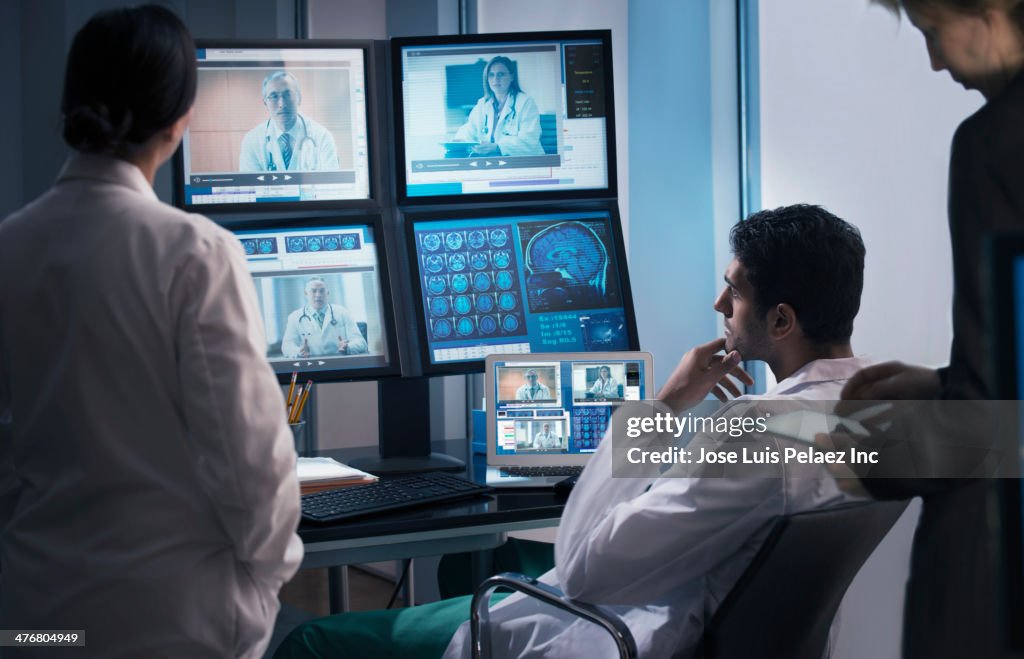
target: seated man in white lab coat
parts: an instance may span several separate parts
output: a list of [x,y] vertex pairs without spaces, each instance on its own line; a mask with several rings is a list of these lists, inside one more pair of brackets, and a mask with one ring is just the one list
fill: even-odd
[[[610,607],[628,624],[642,657],[688,656],[701,639],[703,626],[750,563],[778,516],[850,502],[824,468],[811,464],[795,479],[788,470],[775,478],[612,478],[612,442],[605,439],[581,476],[563,513],[555,547],[556,567],[539,578],[573,598]],[[678,413],[710,393],[722,400],[741,394],[732,377],[751,384],[753,379],[738,367],[742,359],[765,361],[779,383],[763,396],[744,399],[837,400],[844,382],[868,362],[853,355],[850,338],[862,291],[865,249],[857,229],[818,207],[801,205],[760,212],[734,226],[730,239],[735,257],[724,273],[726,285],[713,306],[724,318],[725,336],[688,351],[656,397]],[[526,597],[513,593],[491,609],[491,639],[496,657],[617,657],[609,636],[594,626]],[[337,617],[331,622],[309,622],[290,637],[308,651],[325,639],[324,628],[336,635],[333,656],[351,656],[340,652],[350,625],[340,624]],[[469,625],[464,622],[455,633],[444,657],[470,657]],[[415,629],[411,616],[426,616],[429,606],[450,612],[452,600],[416,607],[402,619],[396,619],[393,628]],[[287,641],[281,657],[301,656]],[[458,613],[469,619],[469,599]],[[438,624],[429,633],[446,633]]]
[[307,280],[304,290],[306,304],[289,315],[282,340],[281,349],[283,355],[290,358],[301,357],[351,355],[368,353],[368,345],[349,311],[343,305],[329,303],[330,290],[322,277],[312,277]]
[[[556,542],[556,568],[540,578],[575,599],[610,606],[630,627],[642,657],[686,656],[698,643],[705,623],[749,564],[777,516],[840,504],[849,500],[823,468],[810,468],[795,479],[789,473],[779,478],[611,478],[612,442],[604,441],[582,475],[564,511]],[[856,229],[818,207],[800,206],[761,212],[733,227],[731,241],[735,257],[725,272],[726,286],[713,306],[724,316],[725,336],[688,352],[657,396],[678,414],[686,403],[712,392],[722,399],[739,391],[726,376],[732,374],[748,379],[738,368],[741,359],[766,361],[779,382],[763,398],[837,400],[843,383],[868,362],[853,355],[850,338],[860,300],[865,249]],[[511,595],[492,609],[492,642],[501,657],[554,657],[609,656],[610,638],[594,626],[519,595]],[[469,657],[469,625],[463,625],[454,637],[445,657]]]

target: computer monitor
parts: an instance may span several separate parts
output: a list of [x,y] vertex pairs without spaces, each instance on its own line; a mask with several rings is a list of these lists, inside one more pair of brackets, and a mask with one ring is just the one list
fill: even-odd
[[636,325],[619,219],[614,204],[584,209],[524,209],[476,210],[405,214],[405,225],[423,373],[427,374],[481,372],[486,355],[502,353],[578,352],[638,350]]
[[493,355],[486,360],[485,392],[488,410],[488,455],[491,460],[515,456],[527,459],[521,464],[551,464],[546,459],[553,455],[571,458],[570,463],[584,465],[586,457],[596,451],[608,427],[614,408],[629,401],[642,401],[651,396],[652,359],[649,353],[616,352],[611,354],[589,353],[558,353],[525,357]]
[[300,371],[303,378],[316,381],[376,378],[399,373],[395,342],[391,291],[380,216],[361,216],[343,218],[284,219],[236,224],[230,227],[241,242],[255,284],[257,299],[267,341],[266,356],[281,382],[288,381],[292,372]]
[[[1007,234],[1001,233],[993,235],[990,242],[993,321],[996,333],[991,360],[995,370],[997,383],[997,396],[1003,400],[1024,400],[1024,234],[1016,232]],[[1003,588],[1004,615],[1002,623],[1006,633],[1008,649],[1024,651],[1024,628],[1020,624],[1024,617],[1024,481],[1018,478],[1006,478],[1000,484],[1000,525],[1003,577],[999,581]],[[1018,404],[1017,411],[1019,474],[1024,472],[1024,407]]]
[[399,204],[464,202],[471,199],[504,200],[557,199],[615,197],[616,187],[614,111],[610,30],[404,38],[392,40],[397,188]]
[[368,88],[371,42],[305,41],[241,42],[224,41],[198,41],[198,84],[193,116],[175,160],[175,199],[186,210],[213,212],[245,210],[250,211],[326,207],[367,207],[374,192],[371,182],[371,134],[368,118],[374,115]]

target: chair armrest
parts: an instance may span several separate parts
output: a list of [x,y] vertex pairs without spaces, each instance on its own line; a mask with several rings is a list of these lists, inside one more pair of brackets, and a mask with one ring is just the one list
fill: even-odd
[[506,572],[487,578],[474,592],[471,605],[471,629],[472,655],[474,659],[490,659],[491,655],[489,622],[488,615],[490,598],[497,588],[508,588],[600,626],[612,636],[621,659],[634,659],[638,656],[635,640],[625,623],[615,615],[597,606],[570,600],[558,589],[518,573]]

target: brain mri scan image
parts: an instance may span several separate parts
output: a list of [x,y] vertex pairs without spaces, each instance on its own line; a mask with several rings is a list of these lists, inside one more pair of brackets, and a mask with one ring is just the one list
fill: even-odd
[[[527,326],[520,314],[525,303],[525,293],[520,289],[515,239],[516,233],[511,225],[496,226],[492,225],[448,230],[441,228],[427,228],[417,231],[424,299],[430,326],[431,342],[457,342],[487,337],[508,337],[526,334]],[[557,253],[548,260],[561,258]]]
[[619,304],[618,291],[613,289],[616,278],[609,252],[608,237],[600,235],[591,224],[580,221],[566,221],[555,224],[524,226],[521,232],[524,248],[528,300],[532,313],[606,307]]

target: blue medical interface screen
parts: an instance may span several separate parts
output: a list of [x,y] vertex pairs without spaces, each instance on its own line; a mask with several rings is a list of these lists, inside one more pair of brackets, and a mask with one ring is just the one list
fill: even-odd
[[183,138],[181,165],[182,195],[185,206],[215,208],[225,205],[258,205],[369,199],[370,189],[364,50],[357,48],[224,48],[198,48],[198,76],[193,118]]
[[589,453],[596,450],[607,429],[615,405],[627,401],[636,401],[645,399],[647,377],[642,360],[594,361],[539,361],[533,362],[499,362],[495,364],[494,391],[490,392],[495,405],[497,455],[550,453],[559,454]]
[[472,219],[412,221],[422,310],[431,365],[480,360],[494,353],[577,352],[629,350],[630,346],[620,266],[616,260],[610,213],[599,211]]
[[389,363],[387,332],[381,288],[378,249],[371,225],[296,227],[235,232],[244,249],[255,286],[267,344],[266,356],[277,373],[345,370],[387,367]]
[[407,46],[401,50],[401,104],[403,116],[404,163],[407,197],[418,197],[605,189],[609,187],[608,91],[611,62],[606,61],[602,40],[556,40]]

